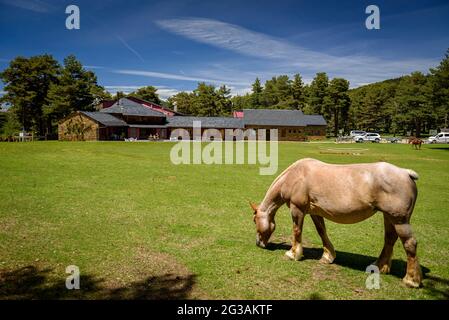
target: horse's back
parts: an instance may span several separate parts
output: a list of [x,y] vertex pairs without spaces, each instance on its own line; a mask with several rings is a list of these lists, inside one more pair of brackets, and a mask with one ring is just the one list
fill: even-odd
[[402,211],[416,200],[416,186],[408,171],[388,163],[384,162],[357,164],[329,164],[313,159],[305,159],[299,161],[286,179],[291,188],[291,195],[292,200],[308,206],[310,210],[314,210],[321,215],[337,222],[346,223],[358,222],[372,215],[376,210],[387,211]]

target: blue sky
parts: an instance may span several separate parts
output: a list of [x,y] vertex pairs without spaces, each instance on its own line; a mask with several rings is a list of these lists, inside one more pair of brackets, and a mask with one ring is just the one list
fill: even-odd
[[[19,55],[27,56],[49,53],[60,61],[69,54],[75,54],[86,67],[95,71],[101,84],[111,92],[122,91],[129,92],[146,85],[156,86],[163,98],[180,91],[194,89],[200,80],[217,85],[227,84],[236,95],[247,92],[256,77],[266,80],[275,75],[301,73],[306,83],[310,82],[316,72],[327,72],[330,77],[343,77],[350,80],[352,87],[403,75],[417,70],[425,72],[440,61],[449,45],[449,2],[432,0],[424,1],[403,0],[377,1],[283,1],[230,1],[226,0],[190,1],[170,1],[104,0],[100,1],[0,0],[0,70],[7,67],[9,60]],[[381,14],[381,30],[367,30],[365,26],[365,8],[372,3],[380,7]],[[65,8],[71,4],[79,5],[81,15],[81,30],[67,30]]]

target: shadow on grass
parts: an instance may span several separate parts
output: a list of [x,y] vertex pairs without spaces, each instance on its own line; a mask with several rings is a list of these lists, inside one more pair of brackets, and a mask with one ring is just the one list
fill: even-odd
[[9,299],[32,300],[80,299],[87,299],[138,300],[144,299],[153,300],[166,300],[187,299],[195,283],[195,275],[180,276],[169,274],[148,277],[141,281],[131,283],[126,286],[109,288],[104,285],[104,280],[91,275],[81,275],[80,280],[81,290],[68,290],[65,286],[65,279],[62,280],[55,277],[52,269],[40,269],[34,266],[28,266],[14,270],[0,271],[0,300]]
[[433,147],[433,146],[426,149],[433,150],[442,150],[449,151],[449,145],[446,147],[442,146],[438,147]]
[[[428,274],[432,271],[421,264],[421,267],[424,279],[424,290],[436,299],[449,299],[449,280]],[[365,272],[367,267],[375,261],[376,261],[377,257],[370,256],[340,251],[337,250],[334,264],[355,270]],[[403,260],[392,259],[390,274],[398,278],[402,279],[405,275],[407,263]],[[310,248],[304,247],[303,250],[304,260],[320,260],[324,249],[318,248]],[[291,245],[285,243],[269,243],[266,249],[271,251],[280,250],[290,250]]]

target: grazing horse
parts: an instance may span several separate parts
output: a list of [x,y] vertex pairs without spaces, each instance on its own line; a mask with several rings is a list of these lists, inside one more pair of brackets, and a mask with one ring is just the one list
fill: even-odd
[[384,246],[378,260],[374,263],[382,273],[389,273],[391,266],[391,261],[394,245],[399,236],[407,255],[407,271],[403,281],[408,287],[419,287],[423,278],[417,256],[417,242],[412,232],[410,220],[417,197],[417,188],[415,182],[418,178],[418,174],[412,170],[400,168],[388,163],[383,162],[364,164],[338,165],[329,164],[313,159],[301,159],[293,164],[281,173],[272,183],[260,205],[251,204],[254,214],[254,221],[257,229],[256,242],[257,246],[265,248],[275,228],[275,215],[278,208],[285,204],[290,208],[293,224],[293,236],[292,247],[285,255],[292,260],[300,260],[303,254],[302,243],[303,220],[306,214],[310,215],[321,238],[324,249],[320,262],[329,264],[333,262],[336,257],[336,253],[332,244],[327,236],[324,218],[337,223],[348,224],[360,222],[372,216],[378,211],[383,212],[385,229]]
[[418,138],[413,138],[415,139],[409,139],[409,144],[412,144],[412,148],[413,147],[417,150],[419,149],[420,151],[421,147],[421,146],[424,142],[424,141]]

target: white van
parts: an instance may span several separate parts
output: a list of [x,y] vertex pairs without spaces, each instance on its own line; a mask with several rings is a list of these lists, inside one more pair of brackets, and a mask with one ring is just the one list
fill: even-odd
[[435,136],[429,137],[428,140],[429,143],[449,143],[449,132],[441,132]]

